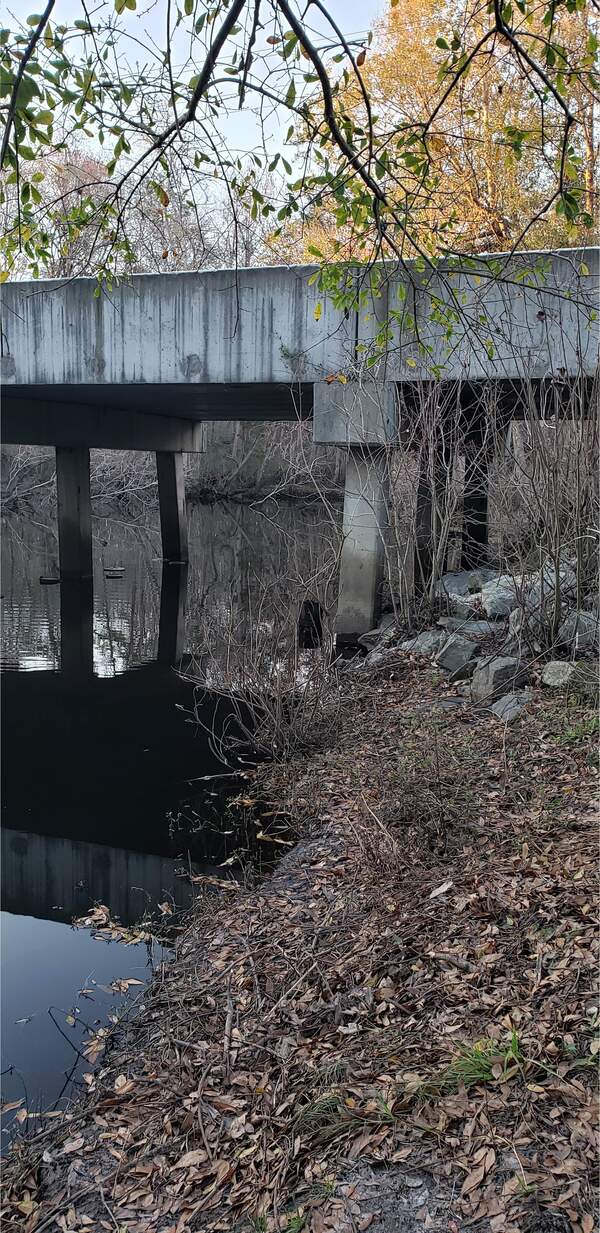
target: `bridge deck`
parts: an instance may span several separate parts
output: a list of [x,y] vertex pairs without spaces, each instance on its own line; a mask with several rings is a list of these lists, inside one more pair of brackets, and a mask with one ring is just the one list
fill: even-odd
[[[517,380],[594,374],[598,356],[598,324],[594,319],[599,283],[598,248],[545,254],[520,253],[504,260],[502,278],[494,278],[486,258],[472,258],[470,272],[417,271],[414,265],[348,273],[366,295],[360,309],[344,312],[318,287],[316,266],[278,267],[157,275],[137,275],[96,296],[94,279],[9,283],[2,288],[2,376],[6,414],[5,441],[31,442],[34,429],[47,441],[64,416],[62,441],[81,416],[78,441],[93,425],[94,409],[104,416],[104,425],[132,416],[130,436],[141,428],[140,417],[156,417],[151,430],[157,437],[158,417],[188,425],[188,448],[194,448],[190,426],[203,419],[294,419],[312,412],[311,386],[341,374],[353,381],[383,321],[393,321],[386,357],[369,374],[379,381],[408,382],[442,373],[447,380]],[[457,318],[451,339],[439,314],[439,305],[451,306]],[[400,332],[396,315],[403,307],[412,315],[416,328]],[[417,338],[431,351],[420,352]]]

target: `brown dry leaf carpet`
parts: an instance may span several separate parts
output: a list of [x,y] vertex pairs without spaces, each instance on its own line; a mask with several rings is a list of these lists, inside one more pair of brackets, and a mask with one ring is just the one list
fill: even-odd
[[442,687],[431,672],[406,663],[391,671],[342,677],[341,700],[324,716],[316,749],[290,766],[261,768],[259,789],[294,817],[299,843],[269,881],[254,889],[198,883],[199,896],[173,962],[165,965],[145,1001],[145,1010],[105,1054],[103,1037],[89,1044],[98,1066],[85,1100],[30,1141],[17,1143],[4,1171],[3,1228],[31,1233],[43,1230],[184,1233],[196,1230],[325,1231],[431,1229],[448,1233],[594,1233],[598,1024],[596,897],[597,835],[593,723],[590,711],[538,693],[522,718],[507,730],[494,719],[457,706],[441,710]]

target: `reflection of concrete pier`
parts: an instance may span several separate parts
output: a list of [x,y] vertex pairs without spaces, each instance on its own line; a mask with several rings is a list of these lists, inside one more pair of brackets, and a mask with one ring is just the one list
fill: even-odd
[[159,628],[158,661],[163,664],[174,665],[180,661],[185,651],[185,627],[188,568],[187,564],[179,565],[163,561],[162,572]]
[[[72,678],[91,676],[93,672],[93,628],[94,606],[93,584],[91,578],[61,580],[60,590],[61,672]],[[185,626],[188,566],[163,563],[161,585],[158,649],[158,661],[165,665],[176,666],[183,656],[185,649]]]
[[[168,837],[167,814],[195,796],[199,778],[206,774],[222,774],[223,766],[211,752],[205,732],[193,722],[194,689],[169,666],[153,662],[112,678],[94,676],[91,671],[69,672],[33,671],[3,673],[1,695],[3,739],[3,822],[12,829],[47,832],[52,813],[54,833],[147,851],[163,850]],[[200,722],[219,736],[227,710],[207,695],[198,712]],[[24,748],[30,752],[30,767],[24,769]],[[218,846],[209,859],[225,859]]]

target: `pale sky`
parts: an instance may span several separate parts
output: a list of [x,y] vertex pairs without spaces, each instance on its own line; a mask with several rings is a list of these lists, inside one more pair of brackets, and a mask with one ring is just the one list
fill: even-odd
[[[167,0],[138,0],[137,13],[124,12],[120,18],[124,33],[143,44],[154,45],[158,51],[165,47]],[[327,8],[345,36],[355,37],[367,34],[379,14],[383,11],[388,0],[324,0]],[[230,116],[223,127],[226,140],[241,152],[259,144],[258,128],[254,116],[248,111]],[[0,0],[0,21],[12,27],[15,17],[24,23],[29,14],[42,10],[35,0]],[[86,16],[80,0],[57,0],[51,19],[52,26],[71,23]],[[268,136],[273,152],[283,148],[285,133],[289,124],[289,115],[285,112],[279,125],[273,116]],[[187,29],[185,24],[180,28],[173,46],[173,61],[186,60],[191,19],[187,19]],[[114,0],[86,0],[86,7],[92,21],[96,18],[101,20],[113,12]],[[326,28],[325,20],[316,8],[310,9],[310,24],[322,30]],[[137,54],[135,42],[128,40],[127,58],[132,62]],[[141,45],[139,51],[140,63],[148,59],[147,53]],[[173,0],[171,6],[172,22],[178,6]],[[263,47],[266,36],[274,31],[266,28],[262,34]],[[281,60],[274,57],[274,67],[281,67]]]

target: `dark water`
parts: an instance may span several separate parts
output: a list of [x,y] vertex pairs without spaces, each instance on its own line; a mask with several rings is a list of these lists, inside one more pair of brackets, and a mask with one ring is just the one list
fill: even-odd
[[[157,526],[152,516],[142,525],[120,517],[94,520],[94,587],[50,585],[39,580],[58,576],[57,541],[52,517],[29,519],[14,514],[4,519],[2,541],[2,1100],[32,1111],[49,1108],[66,1097],[86,1066],[77,1056],[88,1032],[122,1011],[123,995],[109,989],[117,979],[145,980],[164,955],[160,947],[100,942],[70,922],[98,901],[128,925],[166,901],[177,911],[191,902],[192,885],[179,875],[185,870],[223,876],[242,861],[273,858],[270,846],[255,843],[251,822],[223,810],[225,781],[203,777],[223,775],[219,738],[233,718],[226,694],[251,643],[275,638],[306,595],[306,578],[313,577],[311,592],[327,602],[334,529],[321,511],[266,505],[258,510],[241,506],[198,507],[191,512],[189,568],[161,567]],[[136,984],[129,992],[143,998],[143,986]],[[15,1113],[8,1111],[5,1136]]]

